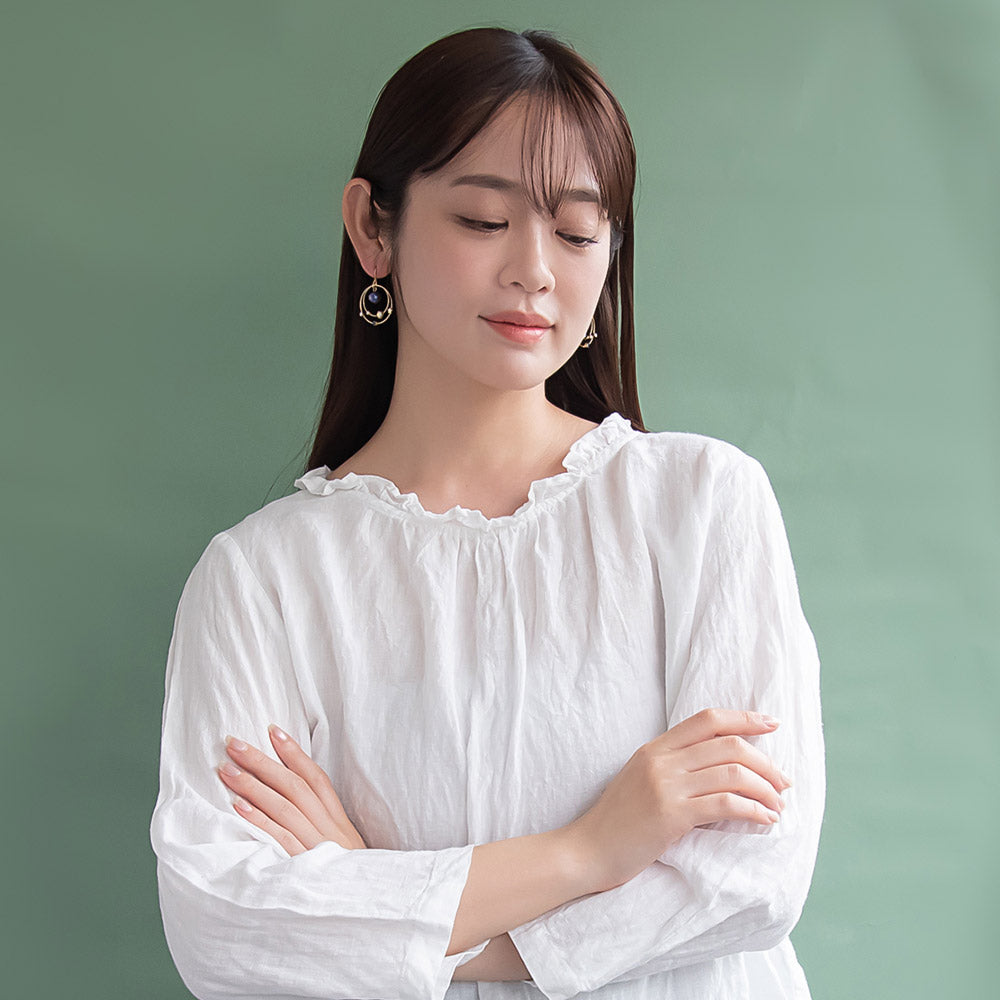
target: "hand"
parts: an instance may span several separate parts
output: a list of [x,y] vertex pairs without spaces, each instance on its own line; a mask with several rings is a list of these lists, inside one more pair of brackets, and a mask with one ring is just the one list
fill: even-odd
[[273,746],[282,764],[255,748],[232,737],[226,737],[227,753],[236,766],[237,774],[226,772],[235,765],[229,762],[219,767],[219,777],[238,797],[233,804],[239,814],[274,838],[292,856],[302,853],[325,841],[333,841],[348,849],[366,849],[367,845],[347,816],[327,775],[286,733],[273,724],[268,727]]
[[597,803],[565,828],[581,848],[594,874],[598,892],[624,884],[659,857],[669,846],[694,827],[721,820],[741,819],[768,825],[777,821],[784,806],[779,794],[791,784],[769,757],[742,738],[740,734],[763,734],[776,728],[757,713],[714,708],[693,715],[638,749],[604,791]]

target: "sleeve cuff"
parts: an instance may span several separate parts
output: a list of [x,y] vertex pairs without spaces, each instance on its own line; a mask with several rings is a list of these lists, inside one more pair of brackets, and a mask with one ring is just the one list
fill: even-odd
[[508,932],[523,961],[536,988],[550,1000],[567,1000],[581,991],[576,982],[578,975],[566,963],[557,943],[552,938],[544,918],[537,918],[512,929]]
[[[429,950],[420,956],[407,955],[407,968],[413,970],[416,976],[432,984],[429,1000],[442,1000],[451,984],[452,976],[457,967],[469,961],[484,950],[489,943],[488,939],[462,952],[446,955],[461,897],[464,891],[475,845],[440,851],[428,884],[428,891],[435,891],[437,895],[437,906],[426,915],[438,923],[440,931]],[[431,962],[437,969],[436,975],[432,970]],[[426,970],[425,976],[418,971],[422,968]]]

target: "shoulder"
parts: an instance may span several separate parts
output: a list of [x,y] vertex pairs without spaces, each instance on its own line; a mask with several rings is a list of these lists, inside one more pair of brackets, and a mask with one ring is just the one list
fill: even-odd
[[[309,493],[298,491],[272,501],[212,535],[205,546],[198,564],[201,571],[221,578],[226,576],[255,578],[266,586],[283,576],[288,566],[309,550],[309,540],[322,530],[320,506],[310,502]],[[330,507],[324,507],[328,531],[330,526]]]
[[302,502],[307,498],[298,490],[296,493],[276,499],[249,513],[240,520],[218,533],[217,537],[225,537],[236,543],[245,552],[253,549],[264,543],[278,542],[290,532],[294,532],[300,527],[303,520],[309,518],[308,504]]
[[734,488],[738,492],[767,481],[766,473],[758,460],[732,443],[700,433],[667,430],[636,433],[628,443],[629,458],[636,471],[647,478],[649,486],[707,500]]
[[653,432],[635,437],[634,447],[643,457],[648,499],[644,503],[651,522],[665,531],[670,539],[685,538],[698,550],[712,549],[713,558],[729,564],[745,566],[757,559],[771,568],[767,572],[793,571],[782,512],[768,475],[760,461],[732,443],[701,434],[682,432]]

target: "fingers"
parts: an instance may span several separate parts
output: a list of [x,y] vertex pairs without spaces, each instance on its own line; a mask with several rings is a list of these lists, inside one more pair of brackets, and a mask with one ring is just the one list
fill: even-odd
[[227,742],[227,752],[232,759],[219,768],[219,774],[226,785],[271,820],[290,833],[309,850],[326,839],[312,820],[322,811],[322,807],[303,778],[255,748],[231,737]]
[[732,792],[722,792],[693,798],[689,801],[695,821],[693,825],[698,826],[717,821],[742,819],[769,826],[779,821],[779,814],[769,809],[758,801]]
[[707,708],[689,717],[671,728],[651,742],[665,749],[678,750],[718,736],[748,734],[760,734],[773,731],[779,724],[778,720],[757,712],[716,708]]
[[279,757],[286,767],[303,778],[336,826],[347,828],[352,825],[325,771],[286,733],[272,723],[268,728],[272,744]]
[[237,812],[251,823],[270,835],[292,856],[303,853],[308,849],[295,836],[258,809],[255,808],[245,799],[238,795],[233,805]]
[[742,737],[773,732],[779,724],[778,720],[757,712],[716,708],[709,708],[690,716],[650,743],[657,750],[675,752],[688,773],[685,783],[695,825],[730,819],[742,819],[769,825],[777,821],[784,806],[779,794],[792,783],[765,753],[754,747]]
[[754,771],[738,763],[728,763],[702,769],[689,774],[685,782],[689,797],[693,799],[709,795],[730,792],[756,801],[778,815],[784,808],[784,804],[773,785]]
[[693,772],[716,765],[732,763],[742,764],[766,779],[778,793],[791,786],[791,782],[770,757],[741,737],[734,735],[727,735],[704,741],[686,748],[685,753],[685,765],[688,771]]

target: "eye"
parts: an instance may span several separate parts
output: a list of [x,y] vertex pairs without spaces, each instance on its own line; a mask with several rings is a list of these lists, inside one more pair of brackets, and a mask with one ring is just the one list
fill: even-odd
[[[458,217],[462,223],[469,227],[477,230],[481,232],[495,232],[504,227],[507,223],[471,219],[463,217]],[[588,245],[598,243],[597,239],[560,233],[563,238],[572,245],[578,247],[583,247]]]
[[588,245],[597,243],[598,239],[578,236],[574,236],[567,234],[561,234],[569,242],[576,246],[582,247]]
[[481,231],[493,232],[503,227],[506,223],[498,223],[480,220],[469,219],[463,217],[459,217],[460,221],[471,228],[479,229]]

